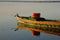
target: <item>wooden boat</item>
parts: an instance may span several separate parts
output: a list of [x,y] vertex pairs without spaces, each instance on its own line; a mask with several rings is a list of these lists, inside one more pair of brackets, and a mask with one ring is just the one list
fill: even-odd
[[58,20],[50,20],[42,21],[30,20],[29,17],[21,17],[17,15],[16,17],[18,21],[18,25],[23,24],[24,24],[25,27],[32,28],[40,30],[45,30],[46,32],[50,31],[48,32],[53,32],[60,33],[60,21]]
[[39,25],[42,26],[40,25],[51,26],[60,27],[60,20],[50,20],[42,21],[30,20],[29,17],[21,17],[17,15],[16,17],[18,21],[19,22],[28,24],[35,25]]

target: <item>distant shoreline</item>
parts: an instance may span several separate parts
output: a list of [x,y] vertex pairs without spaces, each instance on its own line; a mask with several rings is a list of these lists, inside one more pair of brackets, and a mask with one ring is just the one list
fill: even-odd
[[0,1],[1,2],[27,2],[38,3],[60,3],[60,1]]

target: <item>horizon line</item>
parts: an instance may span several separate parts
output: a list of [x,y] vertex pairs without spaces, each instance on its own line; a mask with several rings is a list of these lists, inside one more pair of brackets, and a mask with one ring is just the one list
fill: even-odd
[[60,1],[0,1],[1,2],[27,2],[38,3],[60,3]]

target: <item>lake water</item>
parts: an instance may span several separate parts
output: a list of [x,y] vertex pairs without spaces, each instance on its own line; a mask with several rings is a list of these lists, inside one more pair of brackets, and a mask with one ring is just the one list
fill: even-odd
[[[26,5],[25,8],[24,7],[22,8],[23,5],[25,5],[24,3],[22,3],[20,4],[20,3],[5,3],[5,2],[0,2],[0,40],[60,40],[60,36],[54,35],[53,34],[47,34],[42,32],[40,33],[40,36],[32,36],[32,32],[28,30],[18,30],[18,31],[14,31],[15,28],[17,27],[17,20],[16,17],[13,16],[18,12],[19,12],[19,10],[22,11],[22,13],[24,13],[24,16],[30,16],[32,14],[32,12],[36,12],[36,11],[39,12],[38,10],[39,10],[39,7],[37,6],[40,5],[39,3],[36,3],[36,7],[34,7],[35,5],[33,2],[32,5],[30,3],[28,4],[26,3]],[[54,9],[56,11],[57,15],[55,14],[55,16],[53,16],[51,14],[53,14],[54,12],[49,12],[50,10],[48,12],[47,11],[46,12],[44,11],[45,9],[43,9],[43,7],[42,7],[44,5],[44,3],[41,4],[42,5],[41,7],[42,9],[41,10],[42,13],[44,13],[44,12],[46,13],[48,13],[46,16],[44,16],[45,18],[46,16],[49,15],[47,18],[49,17],[50,19],[55,19],[56,18],[56,19],[59,19],[59,17],[60,15],[59,15],[60,11],[58,11]],[[55,7],[55,4],[56,4],[57,6],[56,6],[56,9],[57,9],[58,6],[58,10],[60,10],[59,8],[60,8],[60,6],[59,5],[60,3],[57,3],[57,4],[56,3],[51,3],[51,5],[50,6],[53,7],[53,5],[52,4],[54,4]],[[29,7],[29,4],[30,4],[30,6],[32,6],[32,7],[30,7],[31,9],[28,10]],[[46,8],[46,6],[49,7],[47,6],[50,3],[46,4],[45,8]],[[28,6],[27,10],[25,10],[26,6]],[[22,10],[20,10],[20,6]],[[42,14],[42,17],[44,14]],[[19,7],[18,5],[20,5]],[[34,10],[36,8],[36,10]],[[48,10],[47,8],[46,10]],[[27,10],[29,11],[27,12]],[[44,12],[42,12],[43,10]],[[26,15],[25,13],[27,13]],[[23,14],[20,14],[23,15]],[[39,4],[37,5],[37,4]],[[33,9],[32,8],[33,7]],[[52,13],[50,14],[50,13]],[[52,5],[52,6],[51,5]],[[37,7],[37,8],[36,8]],[[37,8],[38,8],[38,9]],[[52,10],[52,9],[51,9]],[[31,10],[32,10],[32,11]],[[34,10],[34,11],[33,10]],[[29,13],[29,14],[28,13]],[[31,14],[30,13],[31,13]],[[51,16],[50,16],[51,15]],[[52,17],[51,17],[52,16]],[[56,17],[55,16],[56,16]],[[53,18],[52,18],[53,17]],[[55,18],[54,17],[55,17]]]

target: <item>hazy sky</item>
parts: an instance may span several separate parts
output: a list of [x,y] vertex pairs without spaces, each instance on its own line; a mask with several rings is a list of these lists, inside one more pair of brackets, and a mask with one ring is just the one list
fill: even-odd
[[60,1],[60,0],[0,0],[1,1]]

